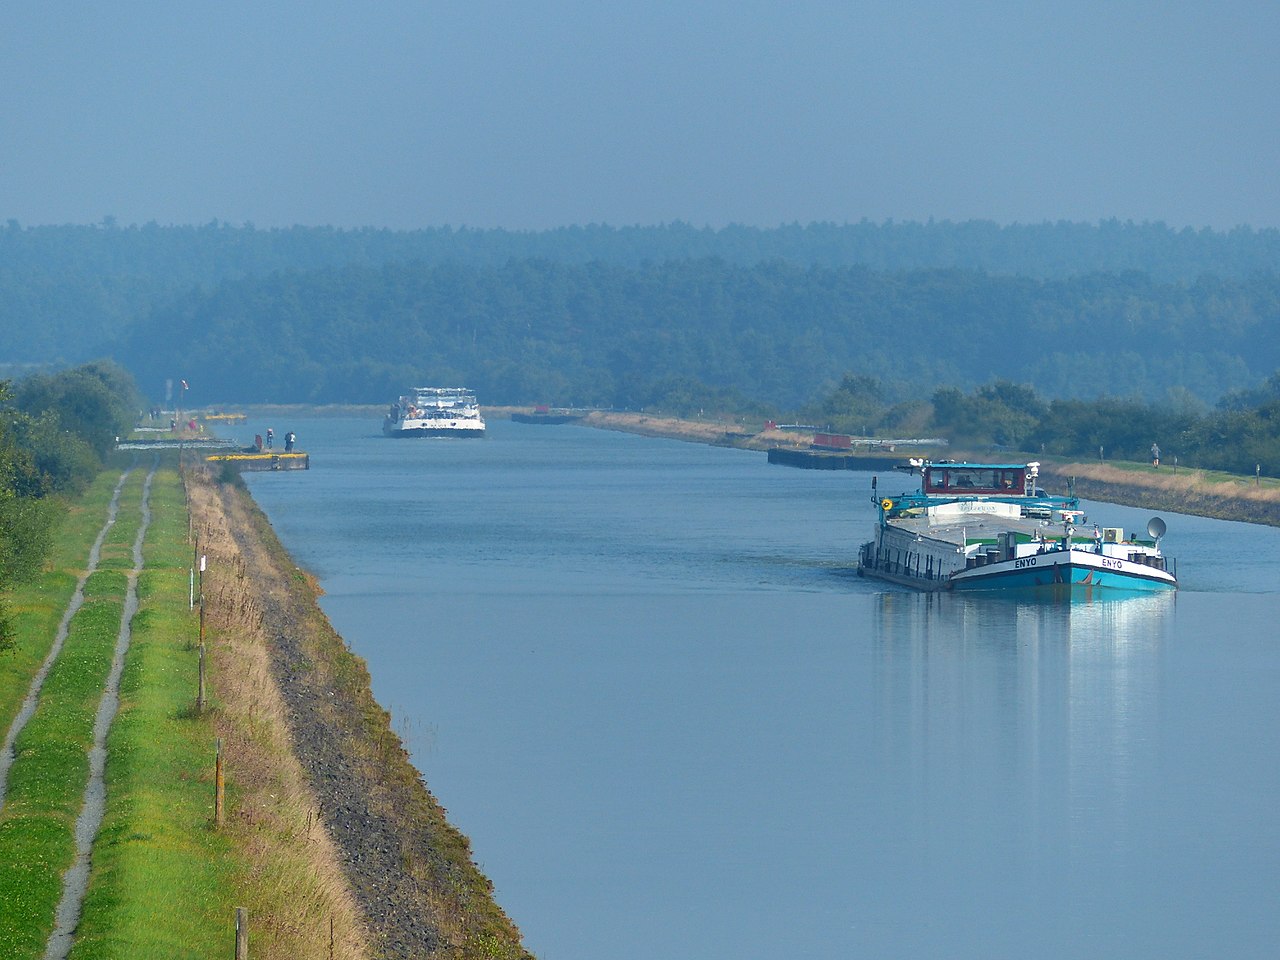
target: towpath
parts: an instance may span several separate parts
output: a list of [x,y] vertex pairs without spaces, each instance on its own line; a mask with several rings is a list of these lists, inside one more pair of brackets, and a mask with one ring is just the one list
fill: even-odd
[[6,733],[3,744],[0,748],[0,810],[3,809],[8,786],[9,773],[14,761],[14,744],[35,712],[46,679],[66,640],[72,619],[84,603],[84,588],[90,576],[97,570],[103,544],[117,517],[121,493],[132,468],[122,473],[115,487],[108,508],[106,520],[91,548],[86,566],[78,581],[72,597],[62,617],[50,650],[34,676],[23,703]]
[[[120,678],[132,633],[132,622],[138,608],[137,582],[143,568],[142,545],[150,523],[150,488],[158,465],[153,463],[143,482],[141,497],[141,518],[132,549],[132,568],[128,573],[125,600],[109,673],[98,705],[88,754],[89,773],[81,808],[74,827],[75,853],[72,865],[63,876],[63,894],[55,914],[54,929],[46,945],[45,960],[65,960],[71,948],[88,880],[92,845],[105,812],[105,788],[106,738],[118,707]],[[85,601],[84,591],[89,578],[97,571],[105,542],[118,517],[122,492],[133,468],[121,473],[115,486],[104,523],[89,552],[88,560],[60,621],[52,646],[33,678],[21,707],[7,730],[0,753],[0,810],[7,794],[9,775],[15,759],[15,744],[39,707],[45,682],[63,650],[73,620]]]
[[137,585],[143,566],[142,546],[151,521],[150,490],[157,466],[154,462],[144,481],[141,498],[141,520],[132,548],[133,566],[128,575],[125,601],[108,679],[96,715],[93,730],[93,742],[89,752],[90,771],[82,808],[75,825],[76,852],[74,861],[63,877],[63,894],[55,915],[55,925],[45,951],[45,960],[65,960],[71,949],[88,882],[92,847],[105,812],[106,794],[104,775],[107,755],[106,740],[119,705],[119,691],[124,662],[132,636],[132,621],[139,608]]

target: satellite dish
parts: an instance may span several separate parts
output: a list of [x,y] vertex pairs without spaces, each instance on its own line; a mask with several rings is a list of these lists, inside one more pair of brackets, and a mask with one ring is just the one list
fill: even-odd
[[1165,523],[1160,517],[1152,517],[1147,524],[1147,532],[1152,538],[1157,540],[1165,535],[1167,528]]

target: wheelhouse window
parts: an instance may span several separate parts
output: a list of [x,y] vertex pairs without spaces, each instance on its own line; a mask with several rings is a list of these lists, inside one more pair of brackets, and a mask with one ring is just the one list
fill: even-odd
[[1020,496],[1024,494],[1025,473],[1021,467],[978,467],[961,465],[953,467],[930,467],[927,472],[924,489],[929,494]]

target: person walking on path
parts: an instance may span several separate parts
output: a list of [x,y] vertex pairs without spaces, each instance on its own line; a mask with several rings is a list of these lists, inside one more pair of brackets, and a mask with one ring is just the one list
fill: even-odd
[[1151,449],[1152,462],[1154,468],[1158,468],[1160,459],[1160,449],[1156,443],[1153,443]]

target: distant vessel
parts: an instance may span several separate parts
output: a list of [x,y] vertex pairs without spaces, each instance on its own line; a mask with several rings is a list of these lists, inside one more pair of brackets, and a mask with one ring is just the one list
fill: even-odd
[[1075,497],[1050,496],[1036,486],[1039,464],[989,464],[911,461],[921,472],[920,491],[892,497],[876,497],[879,519],[874,539],[861,546],[858,573],[925,590],[1064,589],[1073,596],[1079,588],[1105,588],[1109,591],[1153,591],[1177,588],[1177,580],[1158,544],[1167,527],[1158,516],[1147,524],[1147,539],[1127,535],[1122,528],[1093,526],[1092,534],[1078,535],[1076,530],[1087,522]]
[[511,413],[511,421],[530,424],[554,425],[575,422],[582,419],[585,414],[566,409],[553,409],[546,405],[537,405],[531,413],[519,411]]
[[409,394],[400,397],[390,408],[383,422],[383,433],[392,437],[484,437],[485,423],[480,413],[475,394],[465,388],[417,387]]

